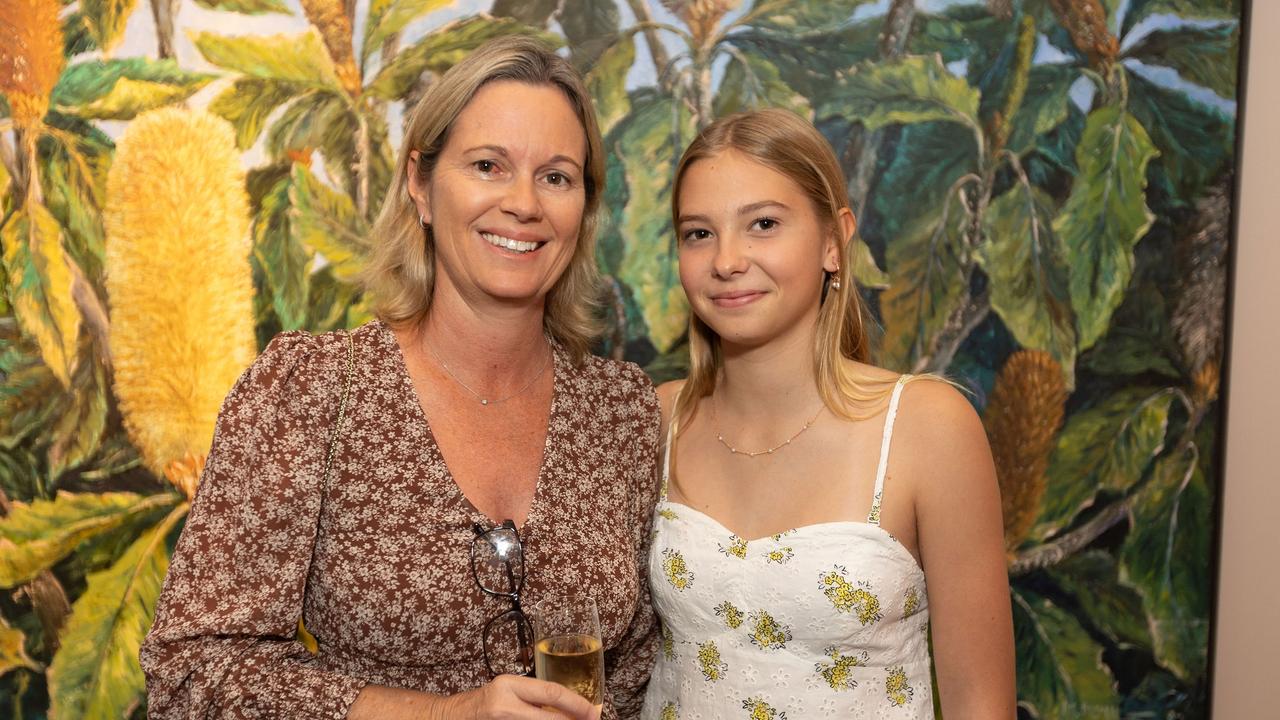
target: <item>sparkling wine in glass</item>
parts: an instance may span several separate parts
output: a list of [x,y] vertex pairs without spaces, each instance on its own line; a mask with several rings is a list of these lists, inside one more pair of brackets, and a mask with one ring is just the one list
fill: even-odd
[[561,600],[545,600],[538,605],[533,616],[535,639],[535,674],[540,679],[556,683],[566,687],[598,707],[602,707],[604,683],[603,653],[597,608],[593,599],[583,597]]

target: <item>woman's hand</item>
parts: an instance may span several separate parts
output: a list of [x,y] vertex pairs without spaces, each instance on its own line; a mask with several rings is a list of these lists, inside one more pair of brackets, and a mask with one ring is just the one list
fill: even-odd
[[561,685],[531,678],[509,675],[502,675],[482,687],[447,698],[441,718],[458,718],[462,720],[492,720],[524,718],[542,720],[556,720],[566,717],[576,720],[598,720],[601,712],[586,700]]
[[366,685],[348,712],[348,720],[382,719],[427,720],[560,720],[566,717],[575,720],[598,720],[601,712],[586,700],[562,686],[536,679],[503,674],[485,685],[470,691],[443,697],[408,690]]

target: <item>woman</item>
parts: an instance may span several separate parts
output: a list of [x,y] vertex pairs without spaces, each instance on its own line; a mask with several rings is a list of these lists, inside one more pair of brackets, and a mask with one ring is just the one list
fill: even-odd
[[[509,38],[485,44],[432,85],[412,113],[392,187],[373,232],[376,247],[367,284],[380,318],[350,333],[280,335],[242,377],[223,405],[207,470],[171,566],[142,655],[152,718],[503,718],[596,717],[600,710],[562,687],[526,677],[532,637],[523,607],[590,594],[597,601],[606,660],[605,717],[635,716],[656,647],[656,628],[644,579],[649,519],[657,495],[658,400],[638,368],[589,356],[595,219],[604,179],[601,141],[592,106],[580,78],[564,60],[531,39]],[[319,644],[314,656],[294,637],[300,618]]]
[[868,346],[851,269],[855,219],[846,204],[844,179],[830,146],[812,126],[787,111],[765,110],[722,118],[699,133],[679,163],[673,194],[681,280],[692,310],[690,377],[658,388],[668,428],[663,497],[656,516],[649,574],[655,606],[664,623],[663,649],[647,692],[644,718],[932,718],[929,629],[942,706],[946,720],[1014,718],[1013,647],[998,490],[984,431],[967,401],[946,382],[902,376],[868,364]]

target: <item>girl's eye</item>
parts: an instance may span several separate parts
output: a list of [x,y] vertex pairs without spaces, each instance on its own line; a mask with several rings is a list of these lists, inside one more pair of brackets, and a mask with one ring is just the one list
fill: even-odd
[[779,224],[778,221],[772,218],[762,217],[753,222],[753,226],[763,231],[768,231],[774,229]]
[[692,229],[684,232],[684,239],[687,243],[688,241],[703,240],[709,238],[711,234],[707,229]]

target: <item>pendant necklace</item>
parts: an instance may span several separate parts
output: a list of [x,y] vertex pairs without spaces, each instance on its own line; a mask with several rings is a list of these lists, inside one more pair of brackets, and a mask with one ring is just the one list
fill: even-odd
[[455,382],[478,400],[481,405],[485,406],[496,405],[507,401],[525,392],[540,378],[550,364],[553,352],[549,353],[540,369],[526,384],[514,392],[504,397],[495,399],[487,398],[476,392],[451,370],[448,364],[438,355],[430,345],[424,342],[424,345],[436,361]]
[[818,411],[804,424],[802,428],[782,443],[759,451],[749,451],[736,448],[726,441],[719,429],[715,403],[713,399],[712,404],[712,420],[718,442],[722,445],[732,454],[745,456],[749,458],[754,458],[758,456],[771,454],[785,447],[814,425],[826,404],[820,406]]

